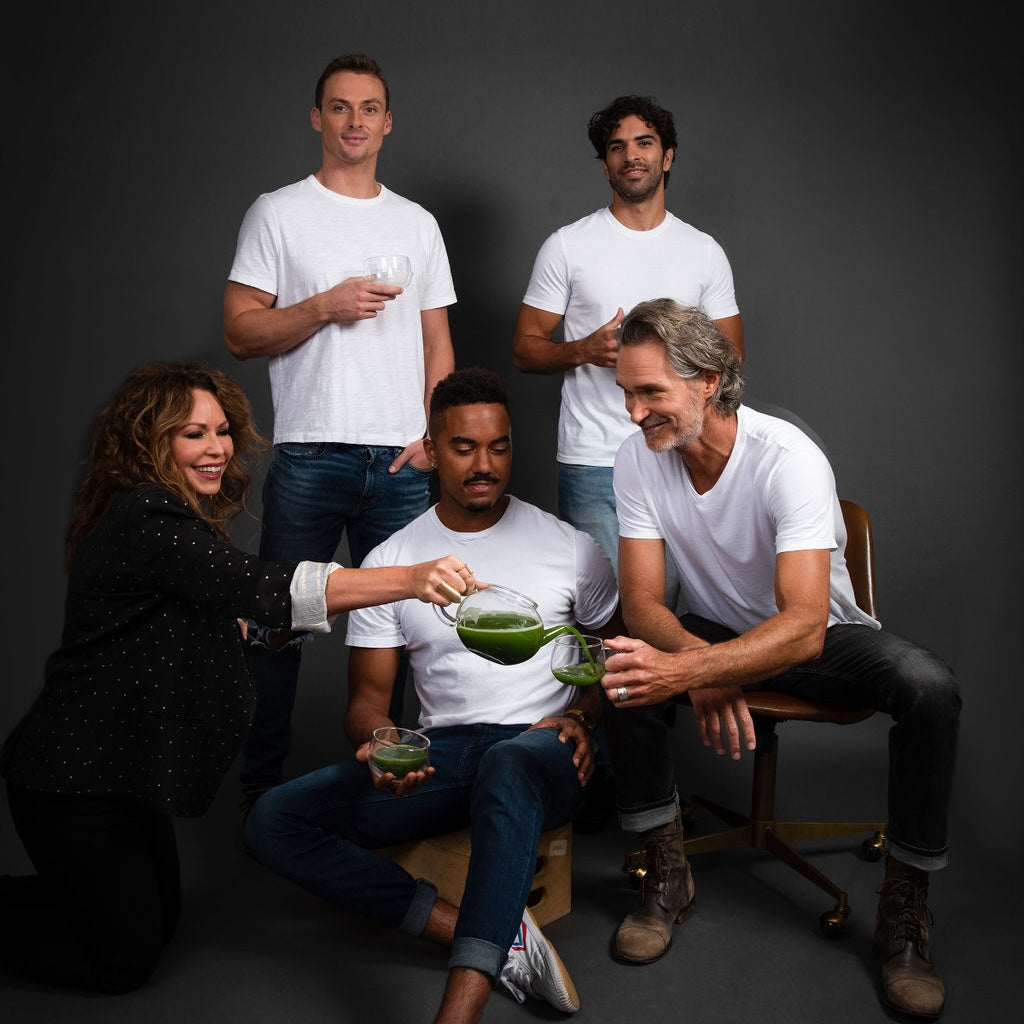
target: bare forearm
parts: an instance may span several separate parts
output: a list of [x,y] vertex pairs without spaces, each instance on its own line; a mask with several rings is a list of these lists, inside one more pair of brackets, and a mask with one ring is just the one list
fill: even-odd
[[624,590],[622,596],[622,614],[629,635],[645,642],[661,651],[672,652],[703,645],[704,641],[685,630],[676,615],[666,607],[664,601],[646,593],[628,595]]
[[388,727],[394,724],[385,712],[374,702],[363,700],[357,700],[350,703],[343,721],[343,726],[346,736],[354,749],[358,749],[363,743],[369,742],[375,729]]
[[414,598],[424,599],[424,583],[416,575],[424,566],[388,566],[369,568],[339,568],[328,576],[326,594],[328,614],[332,615],[354,609]]
[[568,370],[586,364],[609,368],[616,366],[618,351],[618,333],[624,314],[621,306],[611,319],[584,338],[557,342],[551,341],[556,325],[562,318],[524,305],[521,309],[513,345],[513,360],[516,367],[527,372],[548,373]]
[[448,555],[441,558],[406,566],[389,566],[366,568],[351,568],[339,567],[328,575],[325,594],[328,615],[359,608],[412,599],[444,605],[451,602],[444,591],[454,589],[462,594],[475,584],[472,572],[458,556]]
[[721,332],[732,345],[741,361],[745,360],[745,348],[741,316],[737,315],[715,321]]
[[277,306],[275,295],[234,282],[229,282],[224,296],[224,331],[227,348],[240,359],[275,355],[291,350],[308,339],[328,323],[349,323],[376,317],[402,291],[400,287],[379,282],[370,277],[352,277],[344,280],[329,289],[287,306]]
[[672,681],[671,688],[675,693],[708,686],[741,685],[758,682],[817,657],[821,650],[826,622],[820,614],[802,607],[778,613],[731,640],[711,644],[685,629],[674,613],[651,592],[627,590],[623,594],[624,617],[631,636],[646,643],[657,652],[666,652],[656,657],[668,659],[659,667],[659,674]]
[[513,362],[516,368],[524,372],[542,374],[562,372],[586,363],[581,342],[554,342],[539,336],[520,334],[515,337],[513,352]]
[[732,640],[713,645],[697,653],[701,664],[699,685],[746,684],[760,681],[819,657],[823,646],[829,617],[829,576],[830,554],[826,548],[781,552],[776,559],[776,605],[778,611]]
[[455,367],[454,350],[448,326],[447,313],[444,312],[443,318],[439,318],[437,323],[428,327],[429,321],[425,321],[424,342],[424,403],[426,415],[429,421],[429,409],[430,397],[437,383],[451,373]]
[[790,617],[780,613],[735,638],[725,642],[710,645],[696,654],[700,666],[699,675],[701,686],[730,685],[744,685],[762,681],[815,658],[821,653],[824,631],[797,617]]
[[289,351],[305,341],[330,321],[328,317],[321,309],[316,295],[308,299],[290,306],[281,308],[249,309],[225,320],[225,338],[228,350],[237,358],[242,359],[276,355]]
[[[816,630],[780,614],[727,641],[709,644],[689,633],[680,626],[674,631],[668,627],[660,629],[658,622],[643,632],[643,639],[660,650],[666,651],[673,664],[667,674],[678,678],[678,692],[714,686],[742,686],[762,681],[812,659],[820,653],[821,643]],[[662,642],[676,645],[672,647],[661,646]]]

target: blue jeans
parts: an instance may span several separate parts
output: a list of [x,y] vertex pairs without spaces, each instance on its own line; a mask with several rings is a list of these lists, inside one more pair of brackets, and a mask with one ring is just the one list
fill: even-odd
[[585,791],[579,784],[572,761],[574,745],[560,743],[557,729],[527,730],[522,726],[474,725],[429,730],[431,763],[437,770],[417,792],[400,798],[373,788],[368,765],[355,761],[335,764],[279,786],[259,796],[245,823],[245,844],[264,865],[325,900],[416,936],[422,934],[438,894],[430,882],[413,878],[403,867],[371,851],[377,848],[445,833],[471,825],[471,856],[449,967],[469,967],[493,977],[501,970],[526,905],[535,870],[540,832],[568,823],[582,805]]
[[[948,814],[956,756],[961,700],[958,684],[950,668],[936,656],[892,634],[856,624],[838,624],[827,629],[823,652],[818,658],[747,689],[771,689],[851,707],[871,707],[895,720],[889,734],[888,844],[897,858],[927,871],[945,867],[948,857]],[[620,824],[628,831],[645,831],[673,818],[677,798],[669,734],[676,706],[672,702],[630,710],[618,710],[606,700],[604,722],[616,777]],[[714,644],[736,635],[720,625],[689,614],[680,618],[686,629]]]
[[588,533],[606,553],[617,573],[618,541],[618,526],[615,497],[612,484],[613,476],[613,467],[572,465],[559,462],[557,466],[558,474],[558,501],[559,517],[581,531]]
[[[617,574],[618,570],[618,525],[612,467],[571,465],[558,462],[558,499],[559,517],[581,531],[588,533],[608,555]],[[680,582],[677,568],[666,547],[665,554],[666,606],[675,609],[680,596]]]
[[[284,443],[275,446],[263,488],[263,513],[260,558],[282,562],[331,561],[345,533],[353,566],[358,566],[371,549],[428,509],[430,502],[430,473],[406,463],[397,474],[388,474],[388,467],[403,449],[396,447],[370,447],[332,443]],[[257,694],[257,708],[243,752],[240,776],[243,792],[258,793],[280,782],[290,745],[291,721],[299,670],[301,644],[293,643],[278,652],[252,643],[247,648],[249,666]],[[401,719],[407,661],[403,656],[393,692],[391,714],[397,724]]]

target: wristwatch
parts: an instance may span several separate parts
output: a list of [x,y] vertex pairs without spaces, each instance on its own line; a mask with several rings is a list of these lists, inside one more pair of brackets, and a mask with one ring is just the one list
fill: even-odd
[[580,707],[573,707],[568,709],[564,712],[564,716],[574,718],[581,723],[588,732],[593,732],[596,722]]

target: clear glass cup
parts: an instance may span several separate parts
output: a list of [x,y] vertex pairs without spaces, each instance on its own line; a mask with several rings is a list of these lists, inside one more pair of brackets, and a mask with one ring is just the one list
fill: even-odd
[[556,637],[552,643],[551,656],[551,670],[556,679],[566,685],[579,686],[588,686],[599,682],[605,672],[606,654],[602,639],[596,636],[570,632]]
[[368,763],[372,773],[379,777],[390,772],[397,781],[410,772],[422,770],[429,765],[430,740],[425,734],[413,730],[397,727],[385,727],[374,731],[370,745]]
[[405,287],[412,281],[413,273],[410,260],[407,256],[398,254],[374,256],[364,260],[364,270],[366,274],[383,283]]

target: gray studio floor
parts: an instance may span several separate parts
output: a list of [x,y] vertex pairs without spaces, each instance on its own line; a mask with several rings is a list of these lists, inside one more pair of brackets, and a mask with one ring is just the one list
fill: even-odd
[[[861,1024],[908,1019],[883,1011],[876,998],[869,936],[881,866],[860,861],[849,846],[831,839],[812,846],[816,864],[848,889],[853,910],[846,937],[828,941],[817,931],[817,918],[832,902],[804,880],[758,851],[708,855],[695,861],[698,913],[677,931],[673,950],[654,966],[632,967],[613,962],[608,953],[610,935],[636,896],[620,869],[628,842],[612,823],[596,833],[574,836],[573,912],[545,929],[571,972],[582,999],[581,1024],[610,1024],[661,1019],[709,1024],[755,1021],[794,1024]],[[226,786],[207,817],[178,823],[186,893],[182,926],[153,983],[138,993],[112,998],[43,991],[0,975],[0,1020],[5,1024],[235,1024],[429,1024],[444,984],[446,955],[440,948],[395,934],[329,908],[265,870],[241,852],[231,787]],[[1024,959],[1008,896],[983,867],[960,859],[935,883],[931,905],[936,918],[935,947],[949,987],[945,1024],[986,1024],[1020,1019],[1010,998]],[[494,993],[483,1018],[489,1024],[567,1019],[543,1003],[517,1004],[504,992]],[[701,819],[695,829],[717,827]]]

